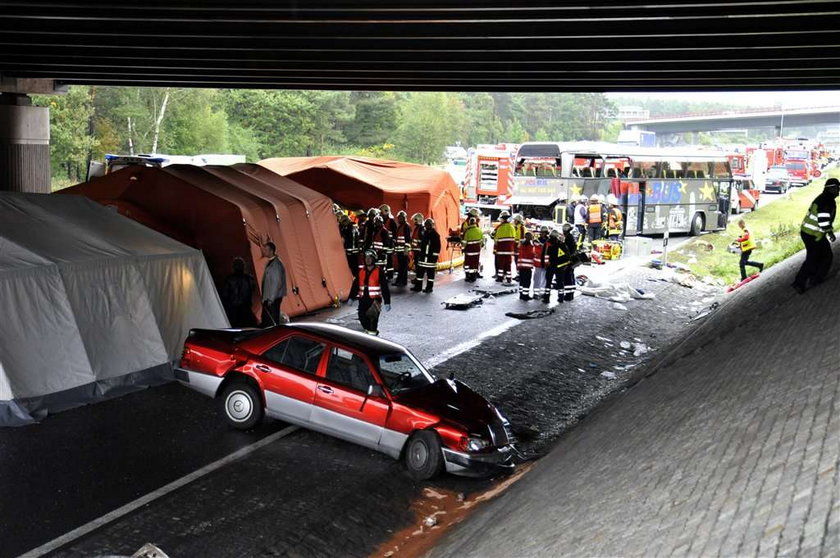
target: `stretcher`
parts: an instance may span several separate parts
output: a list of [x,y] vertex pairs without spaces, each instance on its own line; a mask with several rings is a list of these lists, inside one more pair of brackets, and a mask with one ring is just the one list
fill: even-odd
[[740,281],[729,286],[726,291],[728,293],[754,280],[760,276],[760,273],[756,273]]
[[462,293],[445,300],[442,304],[444,304],[446,309],[455,309],[464,310],[481,304],[485,295],[469,293]]

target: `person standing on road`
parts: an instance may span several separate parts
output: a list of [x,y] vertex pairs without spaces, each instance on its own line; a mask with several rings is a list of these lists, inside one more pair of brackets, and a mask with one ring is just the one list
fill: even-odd
[[261,286],[263,311],[261,327],[269,327],[279,325],[281,321],[281,314],[280,307],[287,292],[286,283],[286,271],[283,264],[276,254],[276,247],[274,243],[269,241],[262,246],[262,255],[269,260],[265,268]]
[[[412,291],[418,292],[422,290],[426,293],[432,293],[433,291],[437,264],[441,247],[441,241],[439,233],[435,229],[433,219],[427,218],[424,222],[424,230],[421,242],[418,266],[418,271]],[[424,277],[426,282],[424,290],[423,283]]]
[[538,238],[534,240],[534,260],[533,283],[533,298],[537,299],[542,298],[547,291],[545,280],[545,273],[547,264],[544,260],[543,246],[548,242],[549,234],[549,230],[547,226],[541,226]]
[[373,218],[371,230],[370,244],[366,249],[371,249],[377,254],[375,262],[385,270],[387,276],[387,271],[390,253],[392,252],[392,239],[389,231],[385,228],[383,220],[381,216],[378,215]]
[[570,254],[567,253],[567,249],[561,233],[557,230],[553,230],[549,235],[549,239],[543,250],[543,260],[546,264],[546,289],[543,295],[543,303],[550,303],[550,295],[552,288],[552,283],[558,292],[558,303],[564,303],[564,288],[563,284],[565,268],[571,264]]
[[575,208],[573,220],[573,223],[578,232],[579,238],[584,239],[587,232],[588,213],[587,206],[587,200],[585,196],[581,196],[578,203]]
[[621,210],[618,206],[618,201],[614,194],[610,194],[607,199],[609,206],[607,232],[609,240],[614,241],[618,241],[623,231],[623,215]]
[[525,232],[524,237],[520,245],[519,256],[517,263],[517,267],[519,274],[519,291],[521,300],[531,300],[531,282],[534,265],[534,251],[533,234],[530,232]]
[[380,215],[382,217],[384,230],[388,231],[390,241],[385,246],[386,261],[385,268],[388,281],[392,281],[396,265],[395,248],[394,244],[396,235],[397,223],[391,214],[391,210],[390,206],[386,204],[382,204],[379,209]]
[[514,253],[515,237],[516,233],[513,225],[509,222],[510,214],[506,211],[502,211],[500,215],[500,223],[493,232],[495,262],[496,282],[501,282],[506,279],[507,283],[512,283],[511,270],[511,264]]
[[397,215],[397,221],[394,236],[394,251],[397,269],[396,270],[396,277],[395,286],[407,286],[408,280],[408,256],[411,245],[412,233],[411,227],[407,221],[407,215],[405,211],[399,211]]
[[577,242],[572,233],[572,226],[567,223],[563,225],[563,239],[566,253],[570,259],[570,263],[563,268],[563,282],[564,286],[563,293],[563,299],[566,301],[572,301],[576,292],[577,287],[574,269],[574,262],[578,249]]
[[603,217],[602,204],[601,204],[597,195],[593,194],[590,199],[588,210],[587,224],[588,232],[588,238],[590,243],[601,238],[601,232]]
[[465,281],[470,283],[475,282],[478,277],[480,266],[480,260],[483,238],[483,231],[479,228],[475,217],[469,217],[468,221],[468,225],[463,234],[463,249],[465,258],[464,263],[465,277]]
[[359,232],[358,228],[346,214],[342,213],[339,217],[339,229],[342,239],[348,265],[354,277],[358,272],[359,266],[359,254],[360,250],[359,241]]
[[740,236],[736,240],[740,249],[741,254],[740,259],[740,272],[742,281],[747,278],[746,270],[746,266],[757,267],[760,273],[764,268],[764,263],[758,262],[750,261],[750,257],[756,246],[747,227],[744,219],[740,219],[737,223],[742,232]]
[[833,257],[830,242],[834,242],[833,222],[836,214],[836,199],[840,191],[840,181],[835,178],[831,178],[826,181],[823,192],[813,200],[801,225],[800,234],[806,249],[806,257],[792,285],[800,294],[807,290],[809,281],[812,286],[818,284],[824,280],[831,268]]
[[518,271],[518,266],[520,247],[525,235],[524,217],[520,214],[515,214],[513,217],[512,222],[514,229],[514,252],[513,257],[514,265]]
[[358,311],[358,318],[366,333],[373,335],[379,335],[378,324],[383,305],[386,312],[391,311],[390,300],[390,294],[388,283],[385,279],[383,270],[376,263],[377,253],[372,250],[367,250],[364,255],[365,262],[357,277],[354,279],[349,296],[348,304],[352,306],[358,300],[359,304]]
[[252,304],[253,294],[256,289],[256,281],[253,276],[245,271],[245,262],[243,258],[237,257],[233,259],[233,273],[226,277],[220,293],[222,303],[232,327],[237,328],[247,328],[257,326],[257,321],[252,310]]

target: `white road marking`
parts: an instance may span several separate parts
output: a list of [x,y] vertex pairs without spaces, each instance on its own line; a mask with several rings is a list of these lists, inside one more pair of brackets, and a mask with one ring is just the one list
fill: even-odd
[[42,556],[74,541],[79,538],[156,500],[204,476],[246,456],[263,447],[299,430],[298,426],[289,426],[254,443],[224,457],[164,486],[65,534],[47,543],[25,553],[19,558],[33,558]]
[[476,337],[452,347],[430,358],[424,363],[427,368],[431,369],[447,360],[472,348],[478,345],[486,338],[498,336],[517,324],[520,320],[512,318],[498,326],[482,333]]

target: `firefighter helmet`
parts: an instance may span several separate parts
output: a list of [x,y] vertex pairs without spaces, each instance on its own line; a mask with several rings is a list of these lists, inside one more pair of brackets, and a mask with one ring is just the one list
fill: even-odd
[[424,226],[430,227],[434,227],[435,222],[434,221],[432,218],[426,218],[424,222]]
[[367,213],[366,212],[362,210],[358,210],[355,214],[357,218],[361,218],[362,217],[366,218],[367,217]]
[[337,203],[333,203],[333,212],[336,214],[338,214],[342,212],[341,208]]
[[615,195],[611,194],[609,194],[606,199],[607,203],[610,205],[618,205],[618,201]]
[[418,212],[412,215],[412,221],[416,223],[416,224],[420,224],[423,220],[424,219],[422,214]]
[[379,215],[379,210],[375,208],[370,208],[367,213],[369,219],[373,219],[375,217]]
[[387,204],[383,204],[379,207],[379,211],[382,213],[386,213],[390,214],[391,210],[390,206]]
[[584,202],[588,201],[587,197],[584,195],[580,195],[579,200],[580,202]]
[[567,233],[571,231],[572,227],[573,226],[569,223],[564,223],[562,228],[564,233]]
[[591,202],[598,202],[598,195],[596,194],[592,194],[589,200]]
[[540,233],[549,233],[549,228],[546,226],[544,225],[540,227]]
[[469,209],[468,214],[469,215],[474,217],[478,217],[479,215],[479,209],[474,207]]
[[522,215],[518,213],[513,216],[513,221],[516,222],[520,223],[524,223],[524,219]]
[[364,256],[367,257],[371,257],[374,261],[377,259],[377,255],[375,251],[371,249],[369,249],[364,252]]
[[556,229],[553,229],[550,234],[550,238],[559,239],[560,237],[560,231]]
[[373,219],[373,223],[375,227],[381,226],[385,223],[381,215],[376,215]]
[[401,210],[395,215],[398,217],[402,216],[403,218],[407,217],[407,213],[405,211]]
[[500,219],[508,219],[510,218],[510,214],[508,211],[504,210],[500,213]]

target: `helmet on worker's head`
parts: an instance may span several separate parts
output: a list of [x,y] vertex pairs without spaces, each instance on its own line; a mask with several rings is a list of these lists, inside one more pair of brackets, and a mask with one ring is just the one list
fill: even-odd
[[596,194],[592,194],[589,199],[590,202],[597,202],[598,200],[598,195]]
[[375,217],[379,215],[379,210],[375,208],[370,208],[367,213],[369,219],[373,219]]
[[420,224],[424,219],[423,215],[419,212],[412,215],[412,221],[417,224]]
[[384,214],[390,214],[391,210],[389,205],[387,204],[383,204],[379,207],[379,211]]
[[607,203],[610,205],[618,205],[618,201],[615,195],[613,194],[609,194],[606,199]]
[[342,212],[341,208],[337,203],[333,203],[332,208],[333,206],[333,212],[337,214]]
[[426,218],[424,222],[424,226],[429,227],[434,227],[435,222],[434,221],[432,218]]
[[401,211],[398,212],[396,216],[399,219],[405,220],[407,218],[407,214],[406,212],[401,210]]
[[478,217],[480,214],[478,208],[477,208],[474,207],[469,209],[468,214],[469,215],[474,217]]
[[547,226],[543,225],[544,226],[541,226],[539,231],[542,235],[543,233],[547,234],[549,233],[549,229]]
[[381,226],[385,223],[381,215],[376,215],[373,219],[373,223],[375,227]]
[[339,216],[339,222],[342,224],[346,224],[351,222],[350,218],[347,214],[343,213],[342,212]]
[[600,194],[597,196],[599,204],[600,203],[605,203],[605,199],[606,199],[604,195]]
[[500,219],[505,220],[509,219],[510,218],[510,214],[508,211],[504,210],[500,213],[499,217]]
[[587,196],[582,194],[581,196],[580,194],[579,200],[580,202],[584,202],[588,201],[588,198],[586,197]]
[[513,221],[516,222],[520,223],[524,223],[524,219],[522,215],[518,213],[513,216]]
[[367,218],[367,214],[366,212],[362,210],[358,210],[355,214],[357,218],[362,218],[366,219]]
[[840,188],[840,180],[836,179],[838,178],[831,178],[827,179],[824,185],[824,189],[832,188]]
[[567,233],[571,231],[572,229],[572,225],[569,223],[564,223],[562,228],[564,233]]
[[560,231],[556,229],[552,229],[550,233],[550,238],[559,239],[560,237]]
[[371,249],[369,249],[364,252],[364,256],[367,257],[371,257],[374,261],[377,259],[377,255],[375,251]]

